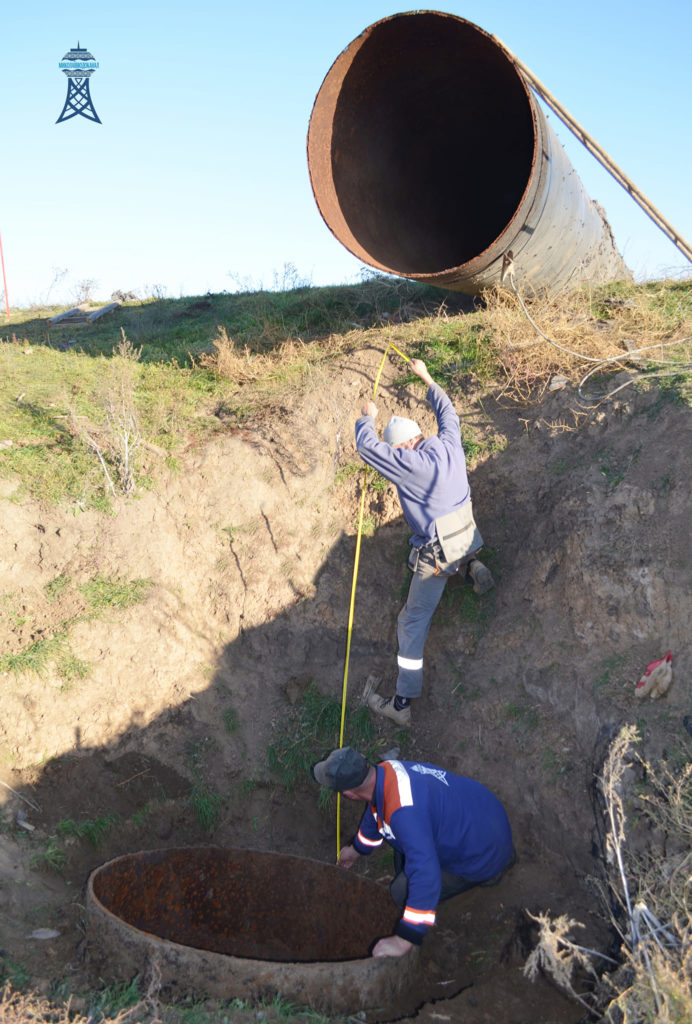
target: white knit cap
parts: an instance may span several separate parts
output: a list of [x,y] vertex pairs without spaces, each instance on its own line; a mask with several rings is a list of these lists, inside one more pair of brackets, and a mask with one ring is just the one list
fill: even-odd
[[401,444],[416,437],[422,433],[421,429],[415,421],[407,418],[395,416],[391,418],[384,431],[384,439],[389,445],[394,446]]

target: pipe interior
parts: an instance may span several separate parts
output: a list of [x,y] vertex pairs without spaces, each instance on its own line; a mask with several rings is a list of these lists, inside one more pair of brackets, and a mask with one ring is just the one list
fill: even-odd
[[399,914],[386,888],[329,864],[273,853],[205,847],[143,852],[119,858],[102,866],[93,877],[93,894],[100,904],[129,927],[182,945],[245,958],[289,962],[342,961],[366,958],[375,939],[392,932]]
[[[333,120],[331,162],[334,185],[345,220],[363,249],[382,265],[400,274],[434,274],[466,263],[486,250],[513,218],[530,178],[535,146],[533,120],[527,94],[513,66],[486,34],[470,23],[452,17],[424,13],[396,17],[376,24],[355,54],[340,91]],[[340,60],[351,59],[346,50]]]

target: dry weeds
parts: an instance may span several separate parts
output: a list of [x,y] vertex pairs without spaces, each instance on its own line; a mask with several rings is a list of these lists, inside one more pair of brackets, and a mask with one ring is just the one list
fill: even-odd
[[536,916],[527,911],[528,915],[539,924],[539,937],[537,945],[528,958],[523,969],[523,974],[533,981],[537,978],[541,970],[545,971],[563,991],[590,1010],[590,1003],[574,989],[575,974],[580,970],[596,977],[596,973],[588,957],[591,951],[583,948],[572,941],[567,934],[574,927],[584,928],[583,924],[564,915],[552,920],[548,914],[540,913]]
[[[14,990],[8,981],[0,993],[0,1024],[93,1024],[94,1016],[90,1012],[87,1017],[71,1008],[71,1000],[62,1005],[54,1005],[47,998],[34,994],[24,994]],[[140,1006],[119,1012],[116,1017],[100,1017],[101,1024],[143,1024],[143,1018],[139,1012]]]
[[681,303],[676,310],[666,306],[665,295],[632,287],[624,297],[599,296],[588,288],[539,298],[530,298],[506,289],[495,289],[484,293],[485,309],[482,316],[486,329],[494,341],[505,377],[502,393],[521,401],[543,393],[552,376],[560,374],[575,382],[588,371],[610,373],[626,369],[635,372],[653,364],[682,371],[692,365],[692,318]]
[[[603,1020],[615,1024],[634,1024],[645,1021],[654,1024],[679,1024],[692,1019],[692,859],[688,843],[692,830],[692,765],[688,765],[678,774],[649,765],[631,753],[638,736],[635,726],[624,726],[611,744],[599,779],[606,819],[606,872],[608,891],[603,894],[611,924],[621,937],[621,966],[604,980],[597,992],[587,1001],[573,989],[573,975],[577,967],[595,973],[586,955],[595,953],[575,945],[566,935],[570,928],[582,925],[563,916],[552,922],[546,913],[533,918],[540,924],[539,942],[523,969],[532,980],[541,968],[560,988],[579,1002],[603,1013]],[[638,797],[639,804],[656,827],[665,832],[669,856],[626,857],[628,821],[626,772],[637,759],[649,783],[649,793]],[[613,914],[611,895],[621,910]]]
[[200,356],[200,365],[213,371],[226,381],[235,385],[234,391],[238,392],[245,386],[252,385],[253,403],[257,404],[258,398],[276,397],[284,391],[298,385],[313,374],[315,369],[339,353],[353,349],[362,338],[362,332],[353,331],[343,335],[332,335],[323,341],[306,343],[299,339],[284,340],[273,349],[265,352],[254,351],[247,345],[239,346],[223,327],[219,327],[217,335],[213,340],[214,352]]

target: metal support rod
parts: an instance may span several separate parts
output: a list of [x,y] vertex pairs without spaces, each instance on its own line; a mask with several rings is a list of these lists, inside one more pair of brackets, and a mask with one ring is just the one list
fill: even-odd
[[692,247],[664,217],[653,204],[625,174],[605,151],[566,110],[521,60],[494,34],[493,39],[505,52],[508,57],[527,81],[535,92],[565,124],[586,148],[630,195],[649,217],[691,263],[692,261]]

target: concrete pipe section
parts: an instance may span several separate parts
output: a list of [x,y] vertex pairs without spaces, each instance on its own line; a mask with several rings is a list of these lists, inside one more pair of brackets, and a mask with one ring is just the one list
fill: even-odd
[[504,253],[512,252],[516,281],[538,292],[586,282],[630,277],[616,247],[602,209],[590,200],[526,82],[504,50],[487,32],[460,17],[432,11],[416,11],[389,17],[370,26],[341,53],[326,76],[314,103],[308,134],[308,163],[313,192],[322,217],[338,240],[358,258],[381,271],[472,294],[500,282]]
[[90,940],[98,946],[116,977],[144,975],[149,967],[159,971],[163,988],[174,998],[188,992],[223,1000],[281,998],[331,1014],[351,1014],[366,1009],[383,1021],[415,1008],[407,1005],[407,995],[420,985],[418,949],[413,950],[404,958],[372,958],[369,953],[376,939],[392,933],[400,914],[385,887],[332,865],[287,855],[214,847],[194,847],[140,852],[114,859],[94,871],[88,882],[87,907]]

